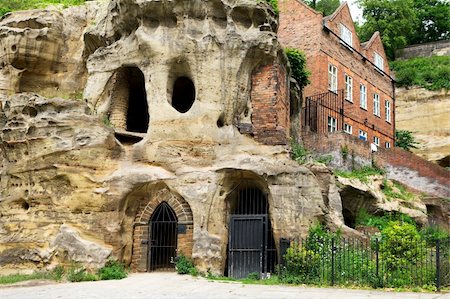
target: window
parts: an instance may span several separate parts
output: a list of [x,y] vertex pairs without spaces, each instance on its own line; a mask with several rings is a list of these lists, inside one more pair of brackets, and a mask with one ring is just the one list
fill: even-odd
[[385,103],[385,118],[387,122],[391,122],[391,116],[390,101],[386,100]]
[[340,36],[343,41],[349,45],[352,46],[352,33],[347,27],[342,24],[340,24],[340,32],[341,32]]
[[332,133],[336,131],[337,127],[337,122],[336,118],[329,116],[328,117],[328,132]]
[[346,123],[344,125],[344,132],[350,134],[351,136],[352,132],[352,126]]
[[386,142],[385,144],[385,148],[391,148],[391,146],[390,142]]
[[361,84],[360,85],[360,107],[366,110],[367,110],[367,89],[365,85]]
[[377,137],[375,136],[373,140],[374,140],[374,144],[378,146],[380,146],[380,141],[379,137]]
[[366,141],[367,141],[367,132],[360,130],[359,131],[359,139]]
[[378,69],[380,69],[382,72],[384,69],[384,59],[376,52],[374,52],[374,63]]
[[351,77],[346,74],[345,75],[345,99],[351,102],[353,102],[353,96],[352,98],[353,93],[353,89],[352,85],[353,85],[352,77]]
[[379,117],[380,117],[380,99],[379,95],[375,93],[374,96],[373,101],[374,109],[373,107],[374,115],[375,115]]
[[337,68],[333,65],[330,64],[328,70],[328,89],[333,92],[337,92]]

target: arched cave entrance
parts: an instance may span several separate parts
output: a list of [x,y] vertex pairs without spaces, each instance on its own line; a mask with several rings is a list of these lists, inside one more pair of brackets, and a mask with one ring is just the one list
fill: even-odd
[[148,131],[149,119],[147,96],[145,85],[145,78],[143,73],[138,67],[132,66],[120,68],[115,74],[115,81],[112,93],[111,106],[109,117],[111,123],[116,130],[116,137],[121,141],[125,143],[133,143],[144,138],[139,133],[143,134]]
[[261,274],[274,272],[277,261],[277,255],[269,213],[269,205],[267,195],[257,186],[250,181],[242,181],[227,198],[228,209],[230,212],[229,229],[227,262],[225,274],[231,277],[238,278],[245,278],[251,273],[257,273]]
[[126,209],[130,211],[135,211],[131,259],[131,267],[133,271],[142,272],[158,271],[165,270],[165,271],[174,269],[173,259],[181,253],[190,258],[192,254],[193,234],[193,214],[189,204],[180,195],[173,192],[163,183],[157,183],[155,184],[147,184],[139,188],[127,196],[128,208]]
[[344,220],[345,225],[352,228],[356,228],[357,224],[356,222],[358,214],[360,211],[364,210],[371,214],[377,214],[378,212],[376,206],[376,199],[370,193],[359,190],[350,186],[346,186],[341,190],[340,195],[342,203],[342,212]]
[[167,202],[162,202],[153,213],[149,222],[149,240],[150,244],[148,269],[151,271],[158,270],[169,270],[174,268],[174,264],[173,261],[176,256],[177,242],[177,224],[178,220],[174,211],[168,204]]
[[181,113],[185,113],[190,110],[195,100],[195,88],[194,84],[190,78],[183,76],[177,78],[174,83],[172,97],[172,101],[171,103],[174,108]]

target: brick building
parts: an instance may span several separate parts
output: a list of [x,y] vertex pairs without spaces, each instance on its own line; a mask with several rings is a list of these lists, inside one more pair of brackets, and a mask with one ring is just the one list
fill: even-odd
[[391,77],[387,60],[379,33],[375,33],[369,41],[361,44],[356,33],[348,5],[344,2],[332,15],[323,17],[322,13],[318,12],[299,0],[281,0],[279,4],[280,10],[280,25],[278,33],[280,40],[285,47],[301,49],[306,54],[307,62],[307,67],[311,72],[311,83],[305,87],[303,94],[305,98],[303,105],[302,126],[303,130],[326,134],[341,130],[382,147],[388,148],[394,146],[395,130],[395,110],[394,81]]

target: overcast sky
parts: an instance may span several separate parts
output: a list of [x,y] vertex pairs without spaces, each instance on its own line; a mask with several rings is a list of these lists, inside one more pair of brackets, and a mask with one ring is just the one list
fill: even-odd
[[359,21],[361,24],[362,18],[362,10],[359,8],[358,7],[356,3],[357,0],[347,0],[347,2],[349,5],[352,17],[354,21]]

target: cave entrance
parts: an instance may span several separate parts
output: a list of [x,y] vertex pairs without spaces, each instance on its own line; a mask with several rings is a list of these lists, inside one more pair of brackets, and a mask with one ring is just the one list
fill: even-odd
[[149,263],[148,267],[149,271],[162,270],[174,270],[174,265],[173,261],[176,256],[177,246],[177,225],[178,221],[174,211],[167,202],[162,202],[155,210],[149,222],[149,257],[148,259]]
[[357,219],[358,215],[361,211],[365,211],[370,214],[377,214],[378,210],[376,204],[377,200],[370,193],[354,188],[350,186],[347,186],[341,189],[340,195],[342,204],[342,212],[345,225],[351,228],[355,229],[357,225]]
[[229,207],[231,213],[229,225],[228,256],[227,271],[228,276],[236,278],[245,278],[251,273],[257,273],[261,275],[274,272],[277,261],[277,254],[269,214],[269,208],[267,196],[262,190],[249,182],[243,181],[237,187],[230,195],[228,199]]
[[195,100],[195,88],[194,84],[190,78],[182,76],[175,80],[173,88],[172,101],[171,103],[174,108],[181,113],[186,113],[192,106]]
[[111,107],[109,115],[109,119],[116,132],[116,137],[125,143],[133,143],[143,138],[142,134],[148,132],[149,119],[148,106],[144,75],[138,67],[132,66],[120,68],[115,74],[115,82],[112,92]]

